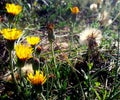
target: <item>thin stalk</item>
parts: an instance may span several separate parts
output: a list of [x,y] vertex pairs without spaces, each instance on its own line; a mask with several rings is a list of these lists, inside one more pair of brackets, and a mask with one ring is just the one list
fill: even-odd
[[101,100],[100,96],[96,90],[92,87],[93,92],[95,93],[97,98],[99,99],[97,100]]
[[87,81],[88,88],[87,86],[88,90],[88,100],[90,100],[90,87],[91,89],[90,82],[90,78],[89,80],[90,76],[89,74],[89,77]]
[[13,67],[12,58],[12,51],[11,50],[9,51],[10,57],[10,65],[11,75],[14,82],[17,88],[18,92],[20,92],[20,90],[15,76]]
[[72,24],[71,28],[70,32],[71,30],[70,35],[70,52],[72,50],[73,44],[73,33],[74,27],[74,23],[74,22],[70,24]]
[[48,88],[48,67],[46,63],[47,75],[47,96],[46,100],[48,100],[49,95]]
[[40,94],[43,100],[46,100],[44,95],[42,93]]
[[86,96],[85,98],[85,94],[82,87],[81,83],[80,82],[80,87],[82,94],[83,100],[85,100]]
[[[53,46],[53,42],[51,42],[51,45],[52,57],[54,64],[55,68],[54,69],[54,73],[55,75],[57,70],[58,71],[56,60],[56,59]],[[61,88],[59,78],[58,79],[58,83]],[[52,85],[53,83],[53,78],[52,80]],[[51,88],[52,90],[52,86],[51,84]]]
[[[54,52],[53,43],[54,42],[50,42],[51,47],[52,57],[54,64],[55,68],[54,69],[54,75],[55,73],[55,69],[57,69],[56,60]],[[52,79],[51,82],[52,80],[49,91],[51,91],[53,86],[53,77]],[[48,90],[48,80],[47,83],[47,100],[48,100],[48,93],[49,95]],[[48,68],[47,66],[47,70],[48,72]],[[46,65],[47,65],[47,64],[46,63]]]
[[51,42],[51,46],[52,56],[55,68],[57,68],[55,55],[53,46],[53,42]]

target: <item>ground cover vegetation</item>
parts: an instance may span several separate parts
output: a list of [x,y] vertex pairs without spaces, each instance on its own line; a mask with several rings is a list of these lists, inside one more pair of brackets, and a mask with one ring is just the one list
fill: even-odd
[[3,100],[69,100],[120,100],[120,60],[119,56],[120,48],[120,0],[0,0],[0,62],[0,99]]

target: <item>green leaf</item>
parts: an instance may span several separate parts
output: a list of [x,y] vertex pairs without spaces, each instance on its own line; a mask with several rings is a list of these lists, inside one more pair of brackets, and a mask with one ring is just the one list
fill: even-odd
[[97,87],[100,86],[100,82],[95,82],[95,86]]
[[93,66],[93,63],[88,63],[89,70],[91,70]]

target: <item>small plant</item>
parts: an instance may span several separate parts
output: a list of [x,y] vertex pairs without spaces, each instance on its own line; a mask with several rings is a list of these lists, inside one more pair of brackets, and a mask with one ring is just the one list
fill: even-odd
[[98,100],[120,100],[120,83],[119,50],[119,45],[120,41],[119,37],[120,16],[119,7],[120,3],[119,0],[75,0],[73,1],[67,0],[6,0],[1,0],[0,5],[2,8],[0,11],[0,77],[0,99],[3,100],[9,99],[32,100]]

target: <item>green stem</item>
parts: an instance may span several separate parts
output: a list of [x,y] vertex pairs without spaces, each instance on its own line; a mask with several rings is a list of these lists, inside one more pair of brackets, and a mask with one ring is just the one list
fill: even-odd
[[46,100],[44,95],[42,93],[39,95],[41,95],[43,100]]
[[91,88],[96,95],[96,97],[99,99],[97,100],[101,100],[100,96],[96,90],[92,87],[93,88]]
[[85,100],[86,96],[85,98],[85,94],[82,87],[81,82],[80,84],[80,89],[82,93],[83,100]]
[[70,32],[71,30],[70,35],[70,52],[73,46],[73,33],[74,27],[74,23],[70,23],[72,24],[71,28]]
[[46,100],[48,100],[49,95],[48,86],[48,67],[46,63],[47,75],[47,96]]
[[89,75],[87,82],[88,88],[87,86],[88,90],[88,100],[90,100],[90,78],[89,80],[90,76]]
[[20,92],[20,90],[15,76],[13,67],[12,58],[12,53],[11,49],[9,53],[10,55],[10,65],[11,75],[14,82],[17,88],[18,92]]
[[53,46],[53,42],[51,42],[51,46],[52,56],[55,68],[57,68],[55,55]]
[[[50,42],[51,45],[52,57],[55,68],[52,70],[54,70],[54,74],[56,74],[56,72],[55,72],[57,68],[55,55],[53,46],[53,42]],[[50,88],[50,92],[52,90],[53,84],[53,77],[52,80]]]

